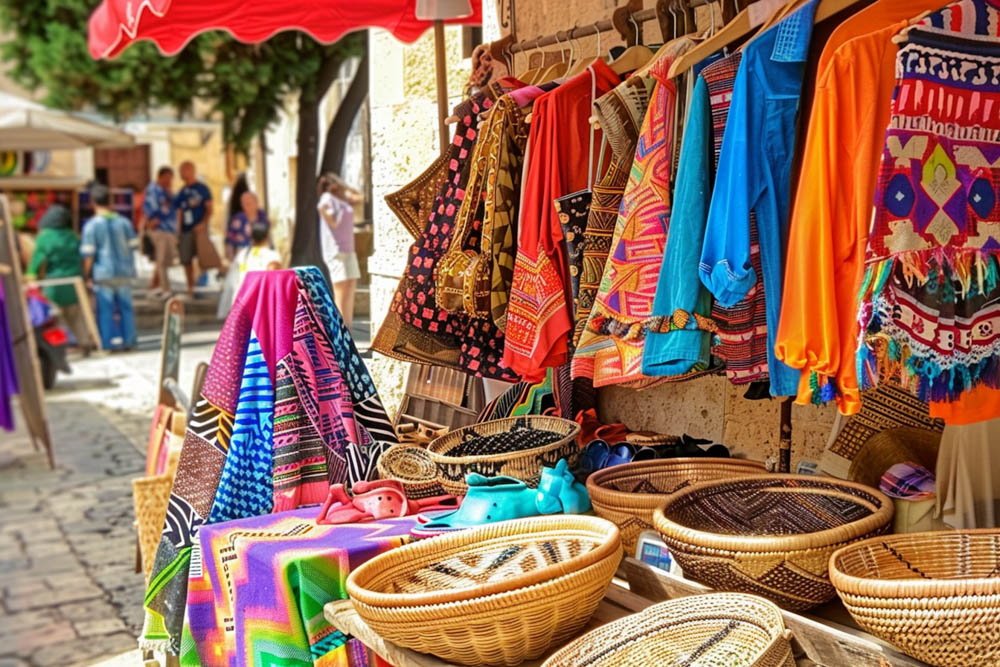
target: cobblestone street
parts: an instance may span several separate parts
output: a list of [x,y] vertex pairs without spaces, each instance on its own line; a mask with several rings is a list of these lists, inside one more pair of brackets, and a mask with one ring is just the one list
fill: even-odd
[[[144,337],[139,352],[72,361],[74,375],[60,377],[55,390],[47,394],[56,470],[49,470],[43,453],[34,452],[26,430],[0,434],[0,638],[0,667],[93,664],[135,649],[142,622],[143,576],[135,572],[136,555],[131,480],[143,474],[145,443],[156,395],[155,384],[159,366],[159,336]],[[187,334],[182,352],[181,386],[189,390],[196,362],[208,359],[217,333]],[[142,664],[137,653],[124,664]]]

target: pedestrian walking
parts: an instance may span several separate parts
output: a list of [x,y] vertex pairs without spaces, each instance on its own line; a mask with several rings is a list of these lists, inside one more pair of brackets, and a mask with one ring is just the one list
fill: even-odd
[[[71,212],[61,204],[52,204],[40,219],[34,250],[25,277],[30,281],[41,278],[67,278],[81,276],[82,272],[79,238],[73,229]],[[45,286],[42,292],[49,301],[59,307],[62,319],[74,334],[78,347],[87,355],[95,346],[81,308],[90,304],[79,304],[76,288],[73,284]]]
[[154,272],[150,289],[159,290],[168,294],[171,290],[168,273],[169,267],[173,265],[177,252],[177,228],[172,187],[174,173],[172,167],[164,166],[158,170],[156,180],[148,184],[145,190],[142,207],[143,214],[145,218],[145,230],[152,244],[153,250]]
[[[184,184],[177,194],[175,200],[175,205],[180,232],[178,249],[181,263],[184,266],[188,295],[193,295],[197,275],[195,265],[198,254],[198,235],[204,235],[204,242],[208,242],[207,224],[212,215],[213,205],[211,190],[196,178],[195,164],[186,160],[179,168],[180,176]],[[209,268],[202,265],[202,269]]]
[[110,190],[102,184],[95,184],[90,189],[91,200],[96,214],[85,223],[79,252],[83,259],[83,272],[95,294],[98,326],[103,346],[107,350],[133,349],[136,345],[137,339],[132,297],[132,282],[136,275],[134,253],[138,245],[138,238],[131,223],[124,217],[110,209]]
[[318,206],[321,244],[323,257],[327,266],[334,295],[334,301],[347,327],[351,326],[353,320],[354,302],[357,282],[361,275],[359,263],[355,250],[353,206],[361,201],[361,195],[334,174],[328,173],[321,176],[318,182]]

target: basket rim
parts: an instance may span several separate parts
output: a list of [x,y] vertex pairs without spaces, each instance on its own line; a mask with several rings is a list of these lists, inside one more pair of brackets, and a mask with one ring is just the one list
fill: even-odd
[[646,461],[633,462],[594,471],[587,477],[586,486],[592,501],[596,490],[609,501],[614,500],[621,502],[634,502],[640,499],[645,500],[654,498],[661,499],[673,494],[661,493],[642,493],[622,491],[606,487],[603,484],[625,473],[642,473],[648,469],[677,467],[702,463],[716,465],[737,462],[735,466],[762,472],[767,471],[763,463],[744,459],[713,457],[680,457],[667,459],[657,459]]
[[[713,592],[700,595],[685,596],[656,603],[638,612],[611,621],[580,635],[558,649],[543,663],[543,667],[559,664],[551,661],[565,658],[564,653],[572,653],[575,646],[601,631],[614,631],[619,638],[635,636],[628,628],[640,631],[652,620],[669,616],[672,624],[686,624],[728,618],[754,625],[768,635],[767,645],[754,657],[755,661],[767,654],[776,643],[790,641],[780,608],[769,600],[757,595],[735,592]],[[735,602],[756,606],[757,615],[741,610],[734,612],[730,606]],[[643,637],[635,637],[635,641],[641,641]],[[663,641],[662,635],[657,641]]]
[[[577,422],[553,416],[541,415],[525,415],[516,417],[508,417],[487,421],[458,428],[431,441],[426,449],[434,462],[449,465],[472,462],[508,461],[528,455],[532,455],[561,447],[568,441],[574,440],[582,428]],[[462,433],[486,425],[504,422],[518,422],[524,420],[541,420],[561,422],[570,426],[569,432],[553,442],[545,445],[507,453],[458,457],[440,453],[436,450],[446,438],[453,438],[455,433]]]
[[[489,595],[450,601],[412,606],[393,606],[373,605],[354,596],[351,592],[355,584],[348,586],[349,598],[356,609],[360,606],[379,613],[396,615],[429,614],[446,618],[461,618],[470,614],[477,614],[497,606],[501,607],[519,603],[518,598],[529,597],[541,590],[560,596],[575,597],[579,592],[578,588],[587,584],[576,585],[575,579],[589,576],[608,566],[605,559],[593,562],[582,568],[527,586],[493,593]],[[551,595],[542,597],[540,604],[551,604]],[[607,583],[611,582],[618,567],[617,562]]]
[[[368,560],[349,574],[346,585],[350,597],[372,606],[381,607],[415,607],[466,601],[523,588],[558,578],[586,568],[622,550],[619,528],[612,522],[595,516],[575,515],[546,515],[506,521],[438,536],[398,547]],[[471,546],[492,539],[512,538],[525,535],[550,534],[555,535],[571,531],[592,533],[597,540],[596,548],[562,562],[553,564],[495,582],[469,588],[440,590],[415,593],[387,593],[368,590],[358,580],[365,580],[384,569],[383,565],[387,560],[402,561],[410,554],[420,557],[462,546]]]
[[849,574],[840,569],[839,560],[853,549],[862,549],[879,542],[913,540],[926,544],[948,537],[975,536],[1000,536],[1000,529],[996,528],[971,529],[917,532],[876,536],[849,544],[838,549],[831,555],[829,565],[829,576],[837,592],[876,598],[904,598],[915,597],[928,600],[939,597],[954,597],[968,595],[1000,595],[1000,578],[972,577],[953,579],[932,578],[878,579],[857,576]]
[[[882,527],[891,521],[895,509],[889,497],[880,491],[862,484],[825,476],[768,473],[760,475],[750,475],[695,484],[670,495],[654,510],[653,523],[659,533],[668,539],[680,540],[696,546],[743,553],[780,553],[828,547],[854,540]],[[824,482],[866,492],[880,500],[881,505],[864,518],[849,523],[815,532],[777,536],[729,535],[690,528],[667,518],[664,513],[666,507],[688,495],[722,484],[748,480],[771,481],[775,482],[796,480]],[[860,497],[858,501],[866,504]]]

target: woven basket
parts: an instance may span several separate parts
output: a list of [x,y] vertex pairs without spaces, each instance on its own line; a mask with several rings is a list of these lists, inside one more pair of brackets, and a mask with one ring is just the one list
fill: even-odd
[[883,474],[896,463],[915,462],[930,470],[935,470],[942,432],[910,427],[899,427],[882,431],[869,438],[862,446],[851,463],[848,475],[850,480],[878,488]]
[[763,464],[746,460],[723,458],[673,458],[630,463],[596,471],[588,477],[586,485],[595,513],[618,524],[625,552],[630,555],[635,553],[639,534],[644,530],[655,530],[653,523],[653,511],[663,503],[664,495],[673,493],[692,484],[711,480],[731,478],[749,474],[759,474],[765,471]]
[[401,483],[408,498],[417,499],[441,495],[445,492],[437,478],[437,468],[424,448],[411,446],[395,445],[378,458],[377,467],[380,478],[397,480]]
[[[559,460],[565,458],[572,467],[575,463],[579,450],[575,439],[580,430],[579,424],[570,420],[545,416],[520,416],[489,421],[457,429],[433,441],[428,448],[430,456],[437,466],[439,480],[446,491],[457,496],[465,495],[467,488],[464,477],[469,473],[478,473],[487,477],[506,475],[523,481],[533,488],[537,486],[543,466],[554,467]],[[507,433],[518,429],[529,429],[555,432],[561,437],[554,442],[538,447],[490,455],[468,456],[453,456],[448,453],[457,448],[466,438]]]
[[795,662],[780,610],[773,604],[759,597],[733,593],[722,593],[690,596],[653,605],[643,611],[606,624],[574,640],[548,658],[542,667],[639,667],[683,665],[687,667],[795,667]]
[[148,583],[163,530],[172,486],[180,455],[180,447],[172,447],[168,454],[164,474],[136,478],[132,480],[136,530],[143,572]]
[[829,575],[841,599],[856,621],[867,631],[895,645],[908,655],[940,667],[992,667],[1000,664],[1000,568],[1000,529],[916,533],[879,537],[848,545],[832,555]]
[[761,595],[792,611],[804,610],[832,599],[836,594],[828,578],[829,557],[839,546],[889,531],[894,508],[889,498],[880,492],[859,484],[830,478],[795,475],[764,475],[700,483],[671,495],[654,513],[654,524],[686,576],[722,591],[736,591]]
[[369,560],[351,573],[345,586],[359,615],[379,636],[402,646],[465,665],[512,665],[541,656],[552,644],[561,642],[579,631],[597,608],[622,558],[618,529],[611,523],[594,516],[560,515],[508,521],[441,536],[400,547]]

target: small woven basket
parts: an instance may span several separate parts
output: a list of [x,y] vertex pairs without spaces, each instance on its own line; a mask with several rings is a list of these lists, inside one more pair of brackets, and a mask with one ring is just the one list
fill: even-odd
[[162,535],[173,479],[172,473],[132,479],[135,521],[143,571],[147,581],[147,583],[153,566],[157,549]]
[[765,469],[762,463],[737,459],[721,458],[673,458],[638,462],[615,466],[594,472],[588,478],[586,484],[595,513],[617,524],[621,532],[623,545],[627,554],[634,555],[640,533],[644,530],[654,530],[653,513],[664,502],[664,496],[700,482],[764,473]]
[[542,667],[642,667],[659,666],[710,667],[794,667],[795,663],[789,639],[790,633],[785,629],[780,610],[773,604],[759,597],[733,593],[721,593],[690,596],[653,605],[641,612],[616,620],[581,636],[549,657]]
[[413,499],[427,498],[444,494],[444,490],[437,478],[437,468],[424,448],[411,446],[395,445],[378,458],[377,467],[380,478],[397,480],[401,483],[408,498]]
[[560,515],[508,521],[445,535],[400,547],[369,560],[351,573],[345,587],[359,615],[378,635],[396,644],[464,665],[514,665],[540,656],[552,645],[571,637],[583,627],[600,603],[622,557],[618,528],[597,516]]
[[[465,495],[467,488],[465,478],[468,473],[478,473],[487,477],[506,475],[523,481],[532,487],[537,487],[543,466],[554,467],[559,460],[565,458],[572,467],[575,463],[579,450],[575,439],[580,430],[579,424],[570,420],[546,416],[520,416],[489,421],[457,429],[433,441],[427,449],[437,467],[439,480],[446,491],[457,496]],[[559,438],[543,446],[470,456],[457,456],[452,453],[472,438],[487,438],[500,435],[506,439],[517,437],[520,431],[551,431]]]
[[1000,663],[1000,529],[916,533],[873,538],[844,547],[833,554],[830,564],[830,578],[844,604],[858,624],[870,633],[895,645],[908,655],[940,667],[994,667]]
[[796,475],[762,475],[700,483],[674,493],[654,513],[654,524],[686,576],[721,591],[736,591],[760,595],[792,611],[804,610],[832,599],[836,594],[827,574],[830,555],[843,545],[889,531],[894,509],[889,497],[869,487],[831,478]]

